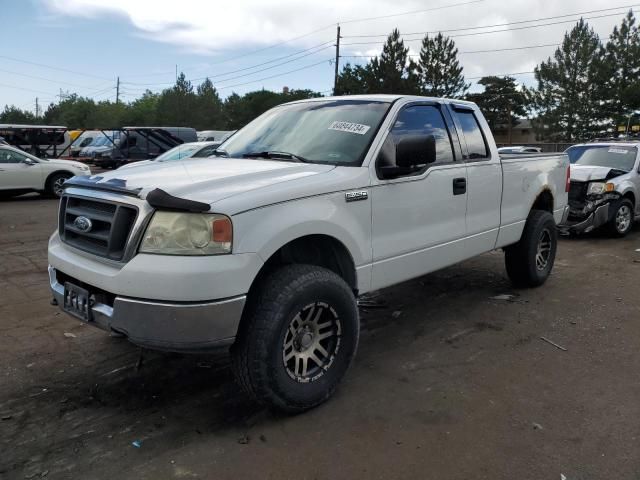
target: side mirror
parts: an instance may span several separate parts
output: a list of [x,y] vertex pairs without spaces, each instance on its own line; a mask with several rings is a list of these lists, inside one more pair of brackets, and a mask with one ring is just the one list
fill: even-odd
[[37,162],[29,158],[27,158],[23,160],[23,163],[30,166],[36,165]]
[[381,178],[388,179],[393,179],[402,176],[415,174],[416,172],[420,171],[422,166],[432,163],[436,161],[436,154],[435,137],[432,135],[414,135],[404,137],[395,145],[395,165],[380,165],[377,169]]
[[400,167],[413,167],[432,163],[436,161],[436,152],[435,137],[432,135],[413,135],[403,137],[396,146],[396,165]]

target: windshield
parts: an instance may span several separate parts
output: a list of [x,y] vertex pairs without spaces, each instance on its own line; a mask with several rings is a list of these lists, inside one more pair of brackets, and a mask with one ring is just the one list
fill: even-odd
[[112,144],[111,139],[105,136],[99,136],[95,138],[95,140],[89,145],[92,146],[99,146],[110,145]]
[[256,119],[224,142],[218,151],[231,157],[241,157],[262,152],[278,152],[291,154],[301,160],[317,163],[325,163],[352,166],[360,166],[369,145],[389,107],[390,103],[362,100],[330,100],[306,102],[285,105],[271,109]]
[[156,158],[155,160],[160,161],[169,161],[192,157],[191,156],[202,146],[190,144],[184,144],[175,147],[169,150]]
[[582,146],[570,147],[567,151],[571,163],[578,165],[600,166],[629,172],[634,168],[637,152],[636,147],[610,145],[598,146]]

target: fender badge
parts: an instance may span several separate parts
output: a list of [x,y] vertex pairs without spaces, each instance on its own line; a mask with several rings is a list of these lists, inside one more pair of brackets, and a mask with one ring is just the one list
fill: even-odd
[[345,198],[346,202],[351,202],[363,200],[367,200],[368,196],[368,192],[365,190],[359,190],[361,191],[356,191],[346,192],[345,194]]

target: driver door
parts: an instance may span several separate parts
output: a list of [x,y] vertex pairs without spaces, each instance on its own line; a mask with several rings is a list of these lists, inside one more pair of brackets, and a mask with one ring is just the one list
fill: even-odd
[[420,171],[392,179],[383,179],[376,168],[372,191],[372,248],[373,252],[372,289],[377,289],[420,276],[464,259],[464,238],[466,234],[466,166],[461,155],[460,145],[452,119],[443,105],[419,103],[406,106],[399,112],[377,159],[377,166],[395,164],[395,147],[404,136],[433,135],[436,141],[436,159],[434,163],[428,164]]
[[0,190],[27,189],[39,190],[43,188],[42,169],[41,165],[38,163],[31,165],[25,162],[31,159],[25,155],[10,149],[0,148]]

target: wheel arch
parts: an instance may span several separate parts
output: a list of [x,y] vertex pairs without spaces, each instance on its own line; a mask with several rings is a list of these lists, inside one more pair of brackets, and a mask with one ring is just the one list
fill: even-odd
[[628,199],[632,202],[634,209],[634,211],[637,211],[636,199],[636,195],[633,191],[629,189],[621,195],[623,199]]
[[274,251],[266,260],[253,281],[249,291],[249,295],[264,278],[281,266],[289,264],[307,264],[322,267],[332,271],[342,278],[356,294],[358,287],[357,274],[354,259],[346,245],[334,236],[323,234],[308,234],[290,240]]
[[554,208],[554,198],[552,193],[549,188],[545,187],[539,193],[535,199],[530,209],[530,213],[533,210],[541,210],[546,211],[553,214]]
[[53,170],[55,171],[49,173],[46,178],[44,184],[44,190],[48,190],[50,186],[51,179],[56,175],[61,174],[67,174],[71,176],[72,177],[76,175],[71,171],[62,169],[57,169],[59,170]]

